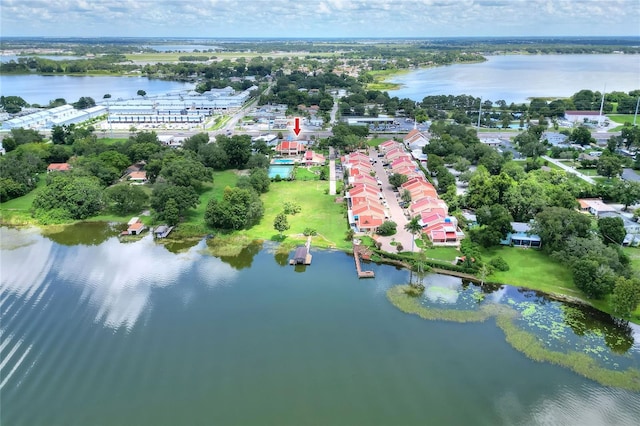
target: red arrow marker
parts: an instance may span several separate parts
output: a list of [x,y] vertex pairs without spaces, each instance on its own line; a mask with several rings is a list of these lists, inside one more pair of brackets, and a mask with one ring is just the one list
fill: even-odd
[[299,135],[301,131],[300,124],[300,119],[299,117],[295,117],[294,122],[294,129],[293,129],[296,136],[298,136]]

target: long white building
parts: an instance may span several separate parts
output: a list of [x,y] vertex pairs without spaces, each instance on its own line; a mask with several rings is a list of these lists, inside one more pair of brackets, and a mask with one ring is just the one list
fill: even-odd
[[24,128],[39,129],[48,129],[56,125],[66,125],[78,123],[103,115],[107,114],[107,108],[103,106],[97,106],[82,110],[77,110],[71,105],[65,105],[55,108],[43,110],[30,114],[8,120],[2,123],[2,129]]

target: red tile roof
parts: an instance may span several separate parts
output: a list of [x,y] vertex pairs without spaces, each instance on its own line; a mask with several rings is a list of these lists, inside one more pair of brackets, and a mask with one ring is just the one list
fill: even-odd
[[67,171],[71,170],[71,165],[67,163],[52,163],[48,166],[47,171]]

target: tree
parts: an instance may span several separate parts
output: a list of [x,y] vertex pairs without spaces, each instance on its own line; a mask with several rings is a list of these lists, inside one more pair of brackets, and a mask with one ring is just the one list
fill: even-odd
[[606,177],[611,178],[615,176],[619,176],[622,172],[622,163],[620,159],[616,156],[610,155],[602,155],[598,161],[597,168],[597,172],[602,176]]
[[455,186],[456,180],[452,173],[450,173],[448,169],[444,167],[438,167],[436,170],[436,174],[438,182],[437,189],[439,193],[443,193],[447,191],[448,187],[452,185]]
[[586,258],[576,262],[573,268],[573,277],[575,285],[590,297],[597,299],[601,299],[607,294],[611,293],[615,284],[615,275],[611,269],[606,265],[599,265],[597,261]]
[[387,220],[382,223],[378,228],[378,229],[377,233],[382,236],[389,236],[395,234],[397,231],[397,225],[395,222]]
[[228,163],[230,167],[243,169],[251,156],[251,137],[248,135],[234,135],[230,137],[223,135],[218,135],[216,138],[216,143],[220,145],[224,150],[228,158]]
[[210,226],[214,228],[221,229],[236,230],[250,227],[259,221],[264,212],[264,208],[259,196],[255,190],[246,188],[234,188],[226,187],[222,200],[212,199],[207,206],[205,213],[205,222]]
[[624,210],[626,211],[630,205],[634,205],[640,201],[640,182],[631,181],[620,179],[615,179],[612,183],[609,194],[610,197],[617,202],[624,204]]
[[470,161],[463,157],[460,157],[456,162],[453,167],[456,171],[461,172],[465,172],[469,169],[471,164]]
[[45,217],[50,211],[55,210],[60,213],[60,218],[73,219],[85,219],[95,214],[101,210],[103,206],[103,192],[99,180],[93,177],[85,176],[75,176],[70,173],[58,173],[52,176],[49,176],[47,186],[40,192],[36,196],[32,204],[36,217]]
[[401,200],[405,203],[410,203],[412,199],[410,191],[406,189],[404,189],[401,194]]
[[283,212],[288,215],[294,215],[300,212],[301,211],[301,207],[298,203],[291,201],[285,201],[283,205]]
[[259,193],[265,193],[269,191],[270,181],[267,170],[263,168],[257,168],[251,170],[250,175],[250,182],[253,188]]
[[549,207],[536,215],[533,227],[532,232],[540,236],[543,243],[543,250],[551,253],[562,249],[569,238],[573,236],[577,237],[586,238],[589,234],[591,223],[591,219],[587,216],[573,210],[557,207]]
[[603,238],[603,241],[607,244],[621,244],[624,239],[626,235],[626,232],[622,218],[618,217],[604,217],[599,219],[598,220],[598,227],[599,231]]
[[167,184],[157,184],[151,196],[150,202],[151,206],[157,213],[159,218],[163,218],[163,213],[169,199],[173,198],[176,202],[179,212],[179,216],[183,216],[189,208],[195,208],[199,202],[199,198],[197,193],[191,186],[183,187]]
[[618,277],[616,280],[615,285],[611,299],[611,303],[614,313],[622,317],[627,317],[637,308],[640,303],[640,281],[636,278],[629,279],[622,277]]
[[592,138],[590,130],[586,127],[580,126],[573,130],[569,137],[569,141],[570,141],[583,146],[588,145],[595,142],[595,139]]
[[147,93],[146,92],[146,91],[141,89],[137,91],[137,95],[143,97],[145,97]]
[[280,234],[281,237],[283,235],[281,234],[291,228],[288,222],[287,217],[285,213],[281,212],[282,213],[278,213],[274,219],[274,220],[273,226],[275,230],[277,230]]
[[394,173],[389,176],[389,182],[394,188],[398,188],[399,187],[404,183],[408,181],[408,177],[406,175]]
[[204,145],[200,146],[199,151],[198,149],[199,156],[206,167],[210,167],[216,170],[223,170],[229,168],[229,159],[225,150],[217,143],[211,143]]
[[74,103],[73,104],[74,107],[78,109],[85,109],[96,106],[95,100],[93,98],[89,97],[80,97],[78,101]]
[[169,198],[166,203],[163,212],[163,217],[166,222],[171,226],[175,225],[179,222],[180,218],[180,211],[176,201],[174,198]]
[[207,144],[209,141],[209,133],[199,133],[184,140],[182,147],[183,149],[188,150],[195,152],[198,152],[200,146]]
[[51,140],[53,144],[65,144],[65,140],[66,134],[65,129],[61,126],[55,125],[52,127],[51,134]]
[[117,185],[106,189],[105,193],[107,200],[113,203],[113,210],[118,214],[123,215],[129,213],[139,213],[150,197],[138,186],[130,185]]
[[404,227],[405,230],[411,233],[412,237],[412,243],[411,250],[413,253],[414,249],[415,239],[415,235],[421,231],[422,227],[419,222],[420,218],[418,216],[414,216]]
[[201,162],[185,157],[179,157],[166,161],[159,174],[170,184],[184,187],[191,186],[197,189],[203,181],[207,181],[211,180],[211,170],[206,168]]
[[480,227],[472,230],[471,237],[472,241],[479,244],[484,247],[490,247],[499,245],[501,241],[505,239],[508,233],[512,232],[511,222],[514,220],[508,210],[504,206],[497,204],[489,206],[484,206],[476,210],[477,220]]

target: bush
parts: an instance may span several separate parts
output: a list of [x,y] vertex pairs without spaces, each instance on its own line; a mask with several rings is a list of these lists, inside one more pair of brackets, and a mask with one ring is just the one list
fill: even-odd
[[305,228],[303,232],[304,235],[307,236],[315,236],[317,235],[317,231],[315,229],[311,228]]
[[492,267],[496,270],[501,271],[507,271],[510,269],[508,264],[507,263],[502,257],[498,256],[490,261],[489,264]]
[[385,221],[378,229],[378,234],[384,236],[389,236],[394,235],[397,231],[397,225],[395,222],[391,221]]
[[418,297],[422,295],[424,293],[425,287],[422,283],[411,283],[405,290],[405,294],[406,294],[411,297]]

